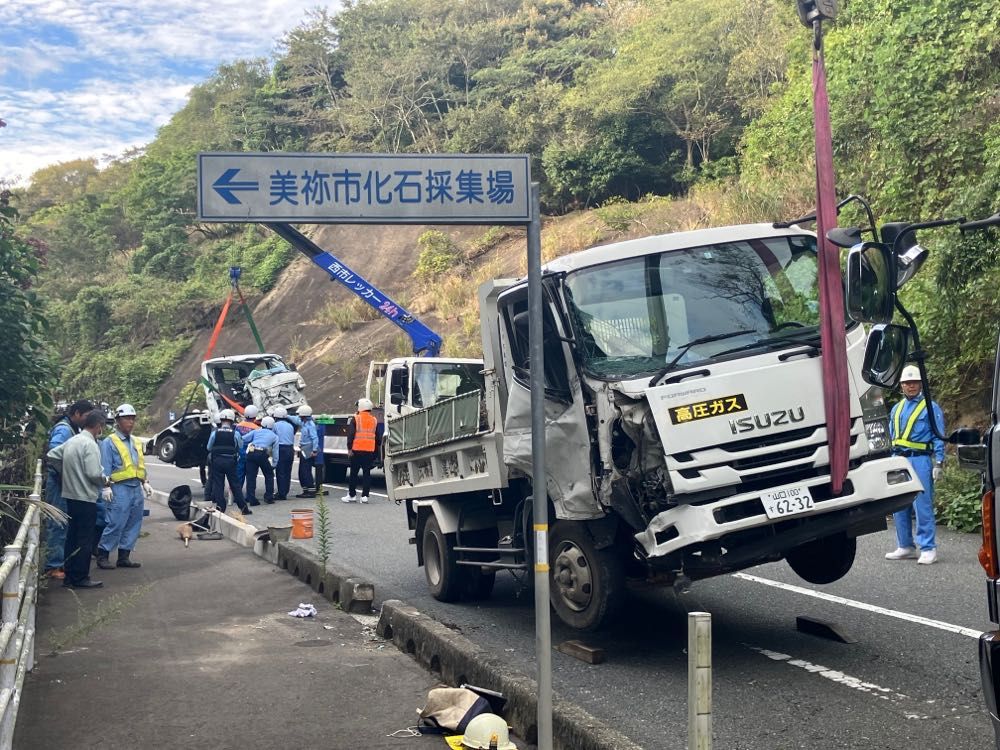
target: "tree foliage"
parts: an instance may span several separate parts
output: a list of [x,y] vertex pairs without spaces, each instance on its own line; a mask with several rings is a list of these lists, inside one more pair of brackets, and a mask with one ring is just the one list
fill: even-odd
[[4,355],[0,360],[0,434],[0,452],[13,444],[20,442],[22,429],[30,410],[44,423],[53,403],[49,389],[52,377],[46,338],[48,326],[35,285],[44,254],[44,246],[36,242],[23,240],[15,234],[16,210],[8,204],[7,194],[0,195],[0,328],[4,335]]
[[[613,222],[628,214],[617,202],[689,191],[697,203],[705,185],[732,183],[738,201],[783,211],[780,196],[800,195],[812,171],[811,40],[788,0],[617,0],[355,0],[336,11],[317,8],[277,41],[273,58],[232,61],[192,89],[187,102],[146,147],[121,155],[103,168],[87,158],[44,168],[18,197],[26,233],[47,241],[52,262],[37,273],[63,364],[61,386],[141,402],[151,385],[108,358],[136,358],[155,373],[171,365],[195,330],[210,323],[226,288],[228,265],[245,265],[244,284],[259,293],[270,288],[292,255],[285,243],[260,229],[197,223],[195,215],[196,154],[201,151],[509,152],[530,154],[547,212],[602,206]],[[1000,8],[980,0],[927,0],[921,3],[851,0],[827,33],[826,46],[839,192],[867,194],[881,217],[918,219],[947,214],[985,215],[1000,207]],[[905,293],[924,330],[939,388],[947,403],[968,395],[983,400],[994,345],[1000,260],[993,238],[926,235],[935,258]],[[713,205],[714,223],[740,212]]]

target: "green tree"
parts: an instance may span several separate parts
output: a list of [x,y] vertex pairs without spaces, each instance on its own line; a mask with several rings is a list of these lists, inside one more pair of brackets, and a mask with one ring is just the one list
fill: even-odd
[[19,213],[9,204],[9,193],[0,194],[0,330],[4,331],[4,355],[0,360],[0,416],[0,449],[19,443],[22,439],[20,422],[29,409],[33,409],[43,424],[52,407],[50,388],[52,382],[51,367],[47,352],[46,339],[47,322],[43,312],[42,302],[34,287],[44,254],[44,247],[15,235],[15,224]]

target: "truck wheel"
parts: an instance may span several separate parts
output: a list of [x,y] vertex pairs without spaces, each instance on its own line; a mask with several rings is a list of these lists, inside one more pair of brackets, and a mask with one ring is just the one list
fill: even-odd
[[815,584],[828,584],[838,580],[849,572],[855,559],[856,549],[856,538],[840,533],[800,545],[789,552],[786,556],[789,565],[797,575],[808,582]]
[[553,526],[550,543],[550,599],[558,617],[572,628],[583,631],[595,630],[615,615],[624,601],[624,568],[621,561],[615,554],[614,546],[597,550],[589,532],[583,523],[560,521]]
[[335,464],[326,464],[325,468],[324,481],[331,483],[342,483],[346,481],[348,472],[348,467],[343,465],[333,463]]
[[456,563],[453,536],[443,534],[436,518],[432,514],[427,520],[423,530],[422,544],[425,575],[432,596],[440,601],[447,602],[457,601],[462,592],[463,577],[460,567]]
[[178,442],[176,437],[168,435],[164,437],[157,443],[156,450],[157,456],[162,463],[172,463],[176,457],[178,450]]

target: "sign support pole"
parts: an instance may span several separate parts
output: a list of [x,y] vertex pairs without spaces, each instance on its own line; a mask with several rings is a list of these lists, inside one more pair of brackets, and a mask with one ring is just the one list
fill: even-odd
[[531,405],[532,417],[532,505],[535,548],[534,559],[536,653],[538,676],[537,717],[537,750],[553,750],[552,704],[551,637],[549,585],[548,516],[545,458],[545,432],[543,298],[541,280],[540,204],[538,183],[532,182],[530,189],[530,220],[527,226],[527,255]]

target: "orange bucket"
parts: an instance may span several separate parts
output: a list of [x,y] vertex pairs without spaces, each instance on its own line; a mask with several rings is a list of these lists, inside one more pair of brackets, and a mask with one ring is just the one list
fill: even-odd
[[313,509],[292,509],[291,514],[292,525],[291,534],[291,538],[296,539],[308,539],[313,537],[313,519],[314,513]]

